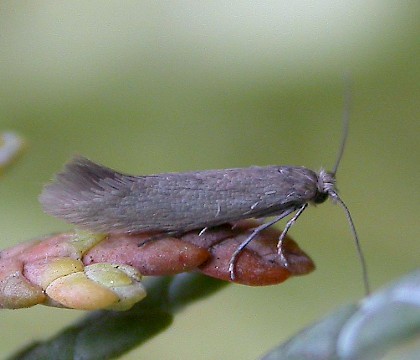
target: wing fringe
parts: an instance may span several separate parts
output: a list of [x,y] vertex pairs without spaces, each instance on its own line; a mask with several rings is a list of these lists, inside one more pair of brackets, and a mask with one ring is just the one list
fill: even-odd
[[57,174],[54,181],[45,186],[39,198],[40,203],[47,214],[60,218],[73,223],[80,223],[76,219],[81,218],[80,210],[96,199],[99,199],[110,192],[118,191],[129,176],[124,175],[106,167],[95,163],[84,157],[80,156],[76,156],[66,164],[62,172]]

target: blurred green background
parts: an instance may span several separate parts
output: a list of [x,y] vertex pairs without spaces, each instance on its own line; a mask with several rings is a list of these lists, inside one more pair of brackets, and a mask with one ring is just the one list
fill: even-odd
[[[350,69],[353,79],[353,107],[349,141],[338,177],[341,194],[352,212],[366,254],[372,285],[376,288],[419,266],[419,115],[420,95],[419,48],[419,3],[414,1],[298,2],[141,2],[133,1],[89,2],[1,1],[0,6],[0,130],[14,130],[25,136],[29,145],[28,151],[0,180],[0,223],[2,248],[48,233],[72,228],[62,222],[43,214],[37,201],[42,186],[73,154],[78,153],[122,171],[138,174],[275,164],[330,168],[334,162],[340,140],[344,73]],[[253,359],[336,307],[360,299],[363,291],[360,268],[347,222],[341,209],[329,203],[307,211],[290,233],[317,263],[317,270],[309,276],[293,279],[279,286],[256,288],[234,285],[180,313],[170,330],[123,357],[127,359],[207,359],[224,358]],[[39,306],[28,310],[1,311],[2,334],[0,344],[4,356],[32,341],[45,339],[84,314],[78,311],[53,309]]]

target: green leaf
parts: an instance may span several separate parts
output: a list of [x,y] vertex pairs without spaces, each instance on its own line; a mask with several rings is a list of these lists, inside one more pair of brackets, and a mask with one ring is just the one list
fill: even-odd
[[349,320],[342,329],[338,343],[338,353],[342,358],[349,359],[368,359],[379,358],[389,350],[395,346],[417,335],[420,336],[420,269],[401,279],[397,282],[389,287],[369,297],[362,302],[359,309]]
[[339,331],[357,310],[357,305],[349,305],[339,309],[331,315],[312,326],[307,328],[285,343],[275,349],[262,358],[265,360],[280,360],[284,359],[291,360],[301,360],[305,359],[318,360],[336,359],[336,344],[338,339]]
[[[401,348],[414,339],[420,340],[420,270],[417,270],[388,287],[366,298],[359,304],[350,305],[343,307],[317,323],[307,328],[263,357],[262,360],[303,360],[307,359],[314,360],[320,359],[325,360],[345,359],[370,360],[382,358],[386,354],[392,351],[399,354],[396,359],[409,358],[418,359],[420,355],[417,351],[418,345],[411,346],[405,350]],[[416,351],[416,357],[410,357],[412,353]]]

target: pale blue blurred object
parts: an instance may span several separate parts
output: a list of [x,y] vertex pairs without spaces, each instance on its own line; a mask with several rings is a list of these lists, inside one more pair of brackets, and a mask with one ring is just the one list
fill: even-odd
[[0,143],[0,169],[4,168],[11,163],[14,158],[18,155],[22,148],[24,144],[23,140],[20,136],[15,133],[11,132],[5,132],[1,134]]

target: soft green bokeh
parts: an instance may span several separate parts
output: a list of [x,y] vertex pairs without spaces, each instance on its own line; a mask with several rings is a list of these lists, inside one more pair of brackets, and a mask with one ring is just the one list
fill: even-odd
[[[14,130],[24,135],[29,144],[28,151],[0,180],[0,220],[2,248],[51,232],[69,229],[68,225],[43,214],[36,200],[41,188],[72,154],[80,153],[107,165],[129,173],[151,173],[272,164],[303,165],[315,169],[332,167],[340,140],[344,73],[350,69],[353,79],[353,107],[349,142],[338,176],[339,188],[354,217],[367,258],[372,284],[375,288],[419,266],[419,118],[420,88],[418,19],[420,7],[414,2],[355,1],[350,5],[345,2],[195,2],[64,2],[24,1],[0,3],[0,130]],[[212,359],[221,358],[254,359],[333,308],[361,297],[363,288],[353,241],[341,209],[328,203],[309,210],[291,231],[292,235],[317,263],[317,272],[279,286],[256,288],[233,286],[178,315],[171,329],[139,349],[126,355],[123,359]],[[29,310],[1,311],[2,331],[0,346],[4,355],[31,341],[48,337],[81,315],[74,311],[37,307]]]

